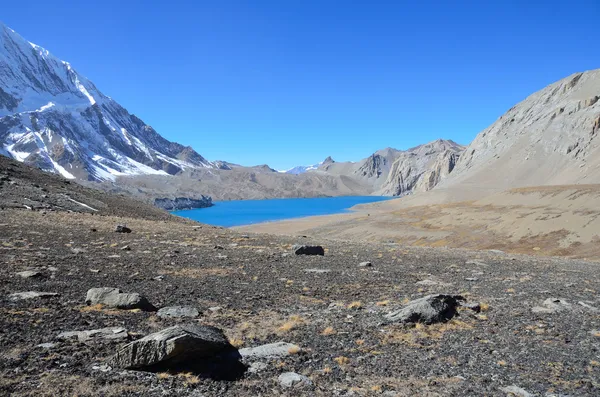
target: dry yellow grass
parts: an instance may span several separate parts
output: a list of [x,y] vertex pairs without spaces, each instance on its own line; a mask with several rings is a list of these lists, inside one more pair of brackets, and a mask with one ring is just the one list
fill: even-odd
[[346,307],[349,309],[358,309],[362,307],[362,303],[359,301],[353,301]]
[[302,349],[298,346],[293,346],[289,348],[288,351],[289,354],[296,354],[300,352],[301,350]]
[[170,377],[171,375],[169,373],[165,372],[160,372],[156,374],[156,377],[159,379],[166,379]]
[[443,338],[444,334],[448,332],[472,329],[472,325],[456,319],[454,319],[445,323],[426,325],[420,323],[416,323],[413,329],[407,329],[402,326],[393,326],[389,328],[382,338],[381,342],[384,344],[402,344],[414,347],[423,347],[423,341],[440,340]]
[[184,379],[184,383],[187,385],[194,385],[200,383],[200,378],[197,376],[189,372],[185,373],[182,373],[178,375],[180,377]]
[[334,360],[337,364],[341,366],[346,365],[350,362],[350,359],[347,357],[343,356],[339,356],[339,357],[334,358]]
[[328,326],[321,332],[321,336],[322,335],[326,336],[336,334],[336,332],[334,328],[330,326]]
[[233,346],[237,348],[238,348],[244,345],[244,341],[241,339],[235,338],[231,338],[233,339],[229,339],[229,343]]
[[384,300],[376,302],[376,305],[379,306],[387,306],[390,302],[390,300]]
[[279,333],[286,333],[300,326],[305,324],[305,321],[301,316],[297,315],[292,315],[287,321],[278,328]]

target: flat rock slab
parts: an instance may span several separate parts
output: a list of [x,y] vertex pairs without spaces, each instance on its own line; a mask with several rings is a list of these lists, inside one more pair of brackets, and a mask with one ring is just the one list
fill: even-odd
[[317,255],[324,256],[324,250],[322,246],[302,245],[295,245],[292,247],[292,251],[297,255]]
[[195,307],[185,306],[172,306],[168,307],[164,307],[158,310],[157,316],[163,318],[194,318],[199,316],[200,312]]
[[47,298],[56,297],[60,295],[59,293],[44,292],[30,291],[25,291],[27,292],[22,292],[14,293],[9,295],[9,299],[13,301],[33,299],[40,298]]
[[534,395],[519,387],[514,385],[510,386],[509,386],[501,388],[499,389],[503,392],[508,396],[521,397],[534,397]]
[[32,270],[26,270],[28,271],[24,271],[16,273],[19,276],[23,278],[39,278],[43,277],[43,275],[40,271]]
[[134,309],[139,309],[145,311],[155,311],[156,309],[146,298],[137,293],[124,293],[120,290],[116,288],[93,288],[88,291],[86,297],[86,304],[91,305],[100,304],[108,307],[127,310]]
[[542,304],[542,306],[537,306],[532,308],[532,313],[543,313],[548,314],[555,313],[572,310],[573,306],[564,299],[560,298],[547,298]]
[[419,299],[410,302],[400,310],[389,313],[384,317],[391,322],[414,323],[421,323],[430,324],[447,321],[456,315],[457,308],[464,299],[461,295],[445,295],[439,294],[437,295],[429,295]]
[[366,262],[362,262],[357,266],[362,267],[372,267],[372,263],[368,261],[364,261]]
[[300,347],[294,344],[285,342],[275,342],[277,343],[268,344],[249,348],[245,348],[238,350],[239,353],[243,359],[248,360],[270,359],[281,358],[301,350]]
[[79,331],[71,331],[63,332],[57,335],[57,338],[65,340],[72,339],[76,339],[80,342],[86,342],[94,340],[119,341],[127,340],[129,336],[126,329],[119,327],[109,327],[107,328]]
[[310,273],[315,273],[319,274],[328,273],[332,271],[329,269],[309,268],[311,269],[304,269],[305,272]]
[[183,324],[167,328],[158,332],[150,334],[123,347],[114,355],[111,361],[111,365],[118,368],[133,369],[146,369],[158,365],[168,368],[175,367],[186,362],[213,357],[218,354],[233,349],[222,331],[214,327],[195,324]]
[[281,374],[278,379],[279,383],[282,388],[293,388],[304,389],[313,387],[313,383],[310,379],[303,375],[298,374],[294,372],[287,372]]

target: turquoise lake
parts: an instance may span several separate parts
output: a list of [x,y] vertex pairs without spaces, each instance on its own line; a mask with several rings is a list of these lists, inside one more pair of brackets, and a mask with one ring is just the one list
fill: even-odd
[[214,206],[207,208],[173,211],[173,214],[207,224],[226,227],[239,226],[271,221],[319,215],[325,215],[349,212],[349,208],[358,204],[371,203],[390,199],[394,197],[368,196],[346,196],[344,197],[309,198],[274,199],[258,200],[223,201],[214,202]]

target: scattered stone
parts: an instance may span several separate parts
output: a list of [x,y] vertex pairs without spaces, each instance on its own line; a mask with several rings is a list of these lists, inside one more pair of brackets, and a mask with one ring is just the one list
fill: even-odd
[[122,249],[120,250],[125,251],[131,251],[131,249],[129,245],[126,245],[120,248]]
[[221,250],[225,249],[224,248],[224,247],[220,245],[216,245],[215,244],[214,249]]
[[39,278],[43,277],[43,274],[41,272],[34,270],[27,270],[29,271],[24,271],[16,273],[18,275],[22,277],[23,278]]
[[9,299],[13,301],[32,299],[39,298],[47,298],[56,297],[60,295],[61,294],[48,292],[26,291],[28,292],[22,292],[14,293],[9,295]]
[[219,254],[216,257],[216,258],[221,259],[227,259],[228,257],[227,255]]
[[425,279],[426,280],[422,280],[415,283],[416,285],[425,286],[435,286],[441,284],[438,282],[433,280]]
[[299,245],[298,245],[294,245],[291,250],[297,255],[317,255],[324,256],[324,250],[322,246]]
[[372,267],[372,263],[368,261],[364,261],[366,262],[362,262],[357,266],[362,267]]
[[560,298],[548,298],[542,303],[543,307],[537,306],[532,308],[532,312],[537,313],[545,313],[547,314],[560,312],[570,310],[572,309],[572,305],[565,300]]
[[57,338],[65,340],[76,338],[80,342],[87,342],[91,340],[123,341],[129,338],[127,331],[121,327],[110,327],[108,328],[97,329],[91,330],[77,331],[73,331],[63,332],[57,335]]
[[125,225],[117,225],[115,229],[115,232],[120,233],[130,233],[133,231]]
[[246,360],[272,359],[281,358],[300,351],[300,347],[294,344],[283,342],[274,343],[253,347],[240,349],[238,351],[242,358]]
[[593,312],[598,312],[600,309],[597,308],[593,306],[582,301],[579,301],[578,303],[579,305],[584,307],[592,311]]
[[468,277],[464,279],[467,281],[474,282],[478,281],[478,278],[474,277]]
[[128,310],[131,309],[140,309],[144,311],[155,311],[156,309],[146,298],[137,293],[124,293],[120,290],[116,288],[93,288],[88,291],[86,297],[86,304],[90,305],[101,304],[108,307]]
[[160,281],[162,281],[164,279],[164,275],[160,275],[155,277],[154,276],[153,280]]
[[439,294],[437,295],[429,295],[419,299],[410,302],[400,310],[388,314],[384,317],[391,322],[418,323],[432,324],[449,320],[457,314],[457,307],[464,298],[458,295],[447,295]]
[[96,274],[100,272],[100,270],[98,269],[89,269],[90,272],[95,273],[96,273]]
[[105,364],[102,365],[95,365],[91,367],[93,371],[110,372],[112,369],[113,368]]
[[219,306],[213,306],[215,307],[211,307],[207,309],[211,311],[212,312],[216,312],[221,310],[223,309]]
[[497,254],[505,254],[505,252],[501,250],[494,249],[490,249],[489,252]]
[[479,303],[462,303],[461,306],[472,310],[478,313],[481,311],[481,304]]
[[287,372],[281,374],[278,379],[280,386],[284,388],[310,388],[313,384],[311,380],[305,376],[298,374],[294,372]]
[[265,363],[261,362],[254,362],[252,363],[251,363],[249,369],[248,367],[248,372],[252,373],[256,373],[267,369],[268,367],[269,366]]
[[56,345],[55,343],[42,343],[35,346],[37,347],[45,349],[51,349],[57,346]]
[[507,394],[507,396],[522,397],[533,397],[533,395],[525,390],[517,386],[513,385],[512,386],[508,386],[506,387],[500,388],[501,391]]
[[141,369],[161,364],[168,366],[176,366],[183,363],[187,360],[195,360],[212,357],[219,353],[233,349],[222,331],[218,328],[196,324],[183,324],[167,328],[158,332],[150,334],[123,347],[111,358],[111,364],[118,368],[133,369]]
[[332,270],[328,269],[311,268],[309,269],[304,269],[305,272],[312,273],[317,273],[319,274],[328,273]]
[[185,306],[172,306],[168,307],[164,307],[158,310],[157,316],[163,318],[193,318],[198,317],[200,313],[195,307]]

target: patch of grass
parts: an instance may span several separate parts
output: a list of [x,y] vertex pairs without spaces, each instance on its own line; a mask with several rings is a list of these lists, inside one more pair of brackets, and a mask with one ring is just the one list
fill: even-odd
[[384,300],[376,302],[376,305],[379,306],[387,306],[390,302],[390,300]]
[[343,356],[337,356],[339,357],[335,357],[334,360],[338,365],[342,366],[347,365],[350,361],[351,360],[347,357]]
[[300,352],[301,350],[302,349],[298,346],[293,346],[289,348],[288,351],[289,354],[296,354]]
[[336,334],[336,332],[334,328],[330,326],[327,326],[321,333],[321,335],[327,336],[331,335]]
[[362,303],[359,301],[353,301],[346,307],[349,309],[360,309],[362,307]]
[[286,333],[290,331],[299,327],[300,326],[305,324],[305,321],[301,316],[297,315],[291,315],[288,320],[279,327],[278,330],[281,333]]

